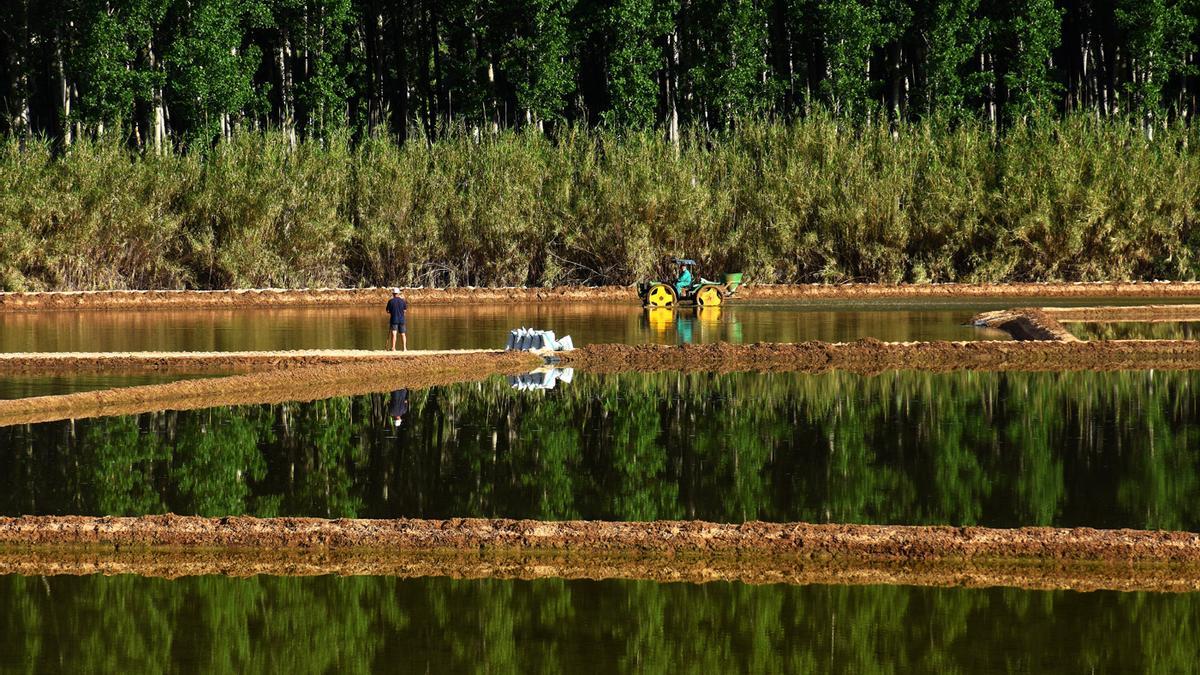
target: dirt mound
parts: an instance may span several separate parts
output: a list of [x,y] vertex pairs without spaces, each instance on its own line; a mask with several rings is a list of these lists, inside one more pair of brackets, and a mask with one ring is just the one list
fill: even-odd
[[375,364],[400,363],[419,366],[421,361],[436,363],[444,357],[494,353],[496,350],[457,350],[396,352],[373,350],[282,350],[278,351],[205,352],[62,352],[0,353],[0,373],[42,374],[67,373],[116,373],[149,372],[186,374],[251,372],[328,365]]
[[0,573],[28,576],[123,574],[168,578],[218,575],[246,577],[250,576],[383,575],[403,578],[446,577],[465,579],[618,579],[697,583],[732,581],[750,584],[898,585],[978,588],[1002,586],[1034,590],[1193,592],[1200,590],[1200,566],[1173,564],[1154,564],[1003,561],[942,561],[911,563],[838,559],[816,560],[792,556],[692,556],[649,553],[633,555],[591,551],[575,552],[514,553],[488,550],[464,552],[450,551],[268,550],[229,549],[176,551],[61,548],[30,550],[0,550]]
[[213,518],[167,515],[135,517],[30,516],[0,519],[0,546],[95,546],[184,548],[325,549],[441,550],[582,551],[683,554],[789,555],[816,559],[839,558],[900,561],[999,559],[1200,563],[1200,533],[1156,531],[1036,528],[1005,529],[939,526],[887,526],[749,522],[737,525],[690,521],[615,522],[464,519],[434,520],[405,519],[387,520],[229,517]]
[[[0,311],[30,311],[102,309],[276,308],[281,307],[318,307],[383,305],[390,296],[390,290],[385,288],[359,289],[247,289],[204,291],[182,290],[48,292],[26,293],[0,293]],[[405,289],[404,296],[411,305],[506,304],[531,303],[616,302],[638,303],[636,292],[628,287],[496,288],[475,288],[471,287],[444,289],[421,288]]]
[[1058,320],[1042,309],[1034,308],[1020,308],[1009,310],[987,312],[977,315],[972,322],[978,326],[984,326],[1005,331],[1015,339],[1021,341],[1033,340],[1077,342],[1077,338],[1064,328]]
[[277,368],[267,372],[218,378],[196,379],[160,384],[0,401],[0,425],[27,424],[63,419],[135,414],[166,409],[177,410],[209,408],[218,406],[316,400],[337,396],[348,396],[406,388],[421,388],[480,379],[493,374],[524,373],[541,365],[543,359],[529,353],[513,352],[486,353],[466,352],[422,357],[297,368]]
[[1167,322],[1200,321],[1200,305],[1144,305],[1136,306],[1073,307],[1069,308],[1042,308],[1045,314],[1059,321],[1102,322],[1127,321],[1148,322]]
[[672,346],[656,345],[590,345],[561,356],[563,364],[593,372],[606,373],[635,371],[652,372],[671,370],[725,372],[823,372],[831,370],[871,373],[902,369],[934,371],[969,370],[1011,371],[1119,370],[1153,368],[1171,370],[1200,369],[1200,342],[1174,340],[1146,341],[1067,342],[1062,341],[996,342],[991,341],[894,343],[865,339],[848,343],[803,342],[799,343],[717,344]]
[[[244,289],[207,291],[185,290],[132,290],[22,293],[0,293],[0,311],[110,309],[308,307],[382,304],[390,294],[387,288],[360,289]],[[762,300],[836,300],[996,298],[1057,298],[1112,297],[1137,298],[1200,297],[1200,283],[1190,282],[1127,283],[911,284],[853,284],[747,285],[737,294],[739,299]],[[638,303],[636,291],[628,286],[581,287],[567,286],[548,288],[459,288],[443,289],[417,288],[404,290],[406,299],[413,305],[553,303]]]

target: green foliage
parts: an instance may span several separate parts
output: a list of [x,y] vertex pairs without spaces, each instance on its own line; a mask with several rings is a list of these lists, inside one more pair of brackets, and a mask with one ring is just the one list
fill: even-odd
[[604,114],[605,122],[619,128],[639,129],[653,126],[657,118],[656,110],[659,85],[656,79],[656,72],[659,67],[659,42],[673,27],[673,14],[679,10],[679,0],[615,0],[607,9],[604,19],[604,38],[612,44],[609,56],[608,98],[615,103]]
[[564,129],[555,141],[532,129],[479,137],[457,132],[430,144],[396,144],[379,137],[354,145],[345,134],[293,144],[285,134],[241,132],[205,153],[131,154],[114,141],[82,142],[58,157],[48,144],[11,142],[0,153],[0,266],[3,289],[212,288],[253,286],[626,284],[651,275],[663,258],[686,253],[713,270],[739,269],[755,282],[1133,280],[1195,278],[1200,268],[1200,144],[1192,128],[1171,124],[1149,138],[1139,124],[1074,116],[1062,121],[1032,120],[997,136],[983,123],[929,120],[890,126],[879,119],[848,128],[833,115],[815,113],[804,121],[787,124],[748,121],[721,135],[685,129],[677,146],[654,131]]
[[1053,0],[995,0],[998,12],[994,18],[997,49],[1007,61],[1008,65],[1002,77],[1003,84],[1008,93],[1006,110],[1011,119],[1046,114],[1052,110],[1059,87],[1050,69],[1052,51],[1060,45],[1062,34],[1062,12]]
[[165,56],[166,76],[171,85],[169,98],[173,111],[190,130],[191,139],[205,143],[215,138],[229,135],[243,112],[251,107],[258,95],[252,81],[262,54],[257,46],[243,47],[243,33],[260,16],[261,8],[257,0],[201,0],[174,9],[181,14],[176,20],[185,28],[176,34]]

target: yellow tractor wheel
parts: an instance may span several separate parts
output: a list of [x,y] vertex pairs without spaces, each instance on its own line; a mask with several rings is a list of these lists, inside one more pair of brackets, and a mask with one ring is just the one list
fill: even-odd
[[719,289],[714,286],[706,286],[697,293],[697,303],[702,307],[716,307],[722,305],[722,295]]
[[646,298],[647,305],[651,307],[672,307],[676,301],[675,293],[672,289],[664,284],[656,284],[648,292]]

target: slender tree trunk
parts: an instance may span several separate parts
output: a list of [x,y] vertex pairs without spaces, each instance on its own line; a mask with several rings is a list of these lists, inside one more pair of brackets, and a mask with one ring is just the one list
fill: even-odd
[[55,72],[58,80],[59,120],[60,137],[63,147],[68,147],[73,143],[72,126],[72,98],[71,94],[72,88],[66,73],[65,58],[63,45],[64,39],[63,31],[61,26],[55,26]]
[[280,116],[280,122],[290,145],[293,149],[297,146],[296,131],[295,108],[292,69],[292,62],[293,52],[289,33],[285,28],[282,32],[282,39],[277,52],[277,66],[279,74],[280,98],[281,107]]
[[10,90],[9,111],[10,115],[9,128],[11,133],[25,140],[30,134],[30,97],[28,53],[30,53],[28,0],[11,0],[14,4],[16,25],[9,27],[9,32],[11,36],[9,54]]

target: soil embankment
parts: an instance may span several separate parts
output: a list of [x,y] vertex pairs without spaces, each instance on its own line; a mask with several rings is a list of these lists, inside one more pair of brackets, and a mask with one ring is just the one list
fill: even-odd
[[1104,323],[1105,322],[1188,322],[1200,321],[1200,305],[1150,305],[1128,306],[1080,307],[1048,307],[1040,310],[1046,315],[1059,321]]
[[1049,341],[1078,342],[1077,338],[1064,328],[1056,318],[1041,308],[1019,308],[1017,309],[988,312],[977,315],[973,322],[977,326],[993,328],[1005,331],[1018,341]]
[[498,350],[454,350],[397,352],[377,350],[283,350],[279,351],[184,352],[60,352],[0,353],[0,374],[109,373],[126,373],[147,372],[189,374],[246,372],[337,365],[402,363],[412,365],[425,363],[434,364],[444,362],[445,357],[465,357],[469,355],[498,355]]
[[[1200,283],[1194,282],[1096,283],[934,284],[862,284],[746,285],[736,296],[741,300],[855,301],[862,300],[950,300],[976,298],[1068,299],[1073,298],[1200,298]],[[349,306],[382,304],[390,294],[387,288],[359,289],[242,289],[207,291],[181,290],[142,290],[0,293],[0,311],[34,311],[104,309],[185,309]],[[638,303],[636,292],[632,286],[581,287],[570,286],[547,288],[405,288],[405,297],[412,305],[448,305],[544,303]]]
[[819,559],[843,558],[894,561],[1021,559],[1119,562],[1200,563],[1200,533],[1129,530],[1066,529],[1039,527],[1012,529],[940,526],[892,526],[749,522],[741,524],[721,524],[699,521],[618,522],[506,520],[502,519],[392,520],[175,516],[126,517],[30,516],[0,519],[0,547],[109,546],[128,548],[368,549],[425,551],[494,549],[504,551],[584,551],[681,554],[787,555]]
[[767,556],[625,554],[601,551],[517,553],[493,551],[383,551],[307,549],[132,550],[96,547],[0,548],[0,574],[31,576],[125,574],[174,579],[191,576],[260,576],[370,575],[406,578],[445,577],[464,579],[615,579],[697,583],[720,581],[754,584],[897,585],[970,588],[1009,587],[1031,590],[1122,591],[1183,593],[1200,591],[1200,566],[1185,564],[1077,563],[1066,561],[944,561],[902,562],[804,558],[784,555]]
[[542,364],[542,358],[525,352],[464,352],[442,354],[433,356],[294,368],[273,368],[265,372],[216,378],[193,379],[168,383],[0,401],[0,426],[46,422],[63,419],[136,414],[153,411],[201,409],[219,406],[317,400],[337,396],[349,396],[407,388],[423,388],[485,378],[490,375],[526,373]]
[[725,372],[823,372],[831,370],[870,373],[901,369],[933,371],[973,370],[994,371],[1042,371],[1155,369],[1176,370],[1200,369],[1200,342],[1178,340],[1085,342],[1081,341],[975,342],[938,342],[894,343],[866,339],[847,343],[804,342],[791,344],[765,343],[747,345],[715,344],[671,346],[659,345],[590,345],[561,355],[562,365],[580,368],[589,372],[610,373],[635,371],[652,372],[671,370]]

